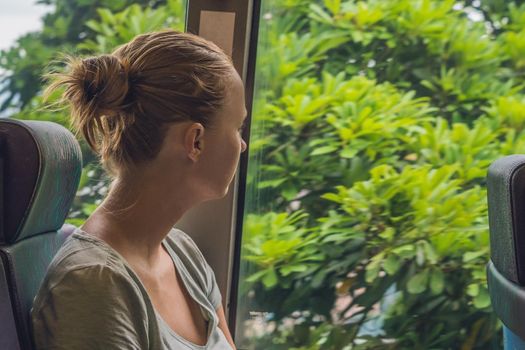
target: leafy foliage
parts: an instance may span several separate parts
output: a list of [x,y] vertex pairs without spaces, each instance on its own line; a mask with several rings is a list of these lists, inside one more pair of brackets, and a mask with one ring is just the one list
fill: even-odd
[[15,45],[6,51],[2,50],[0,57],[0,71],[5,71],[0,78],[0,95],[4,95],[0,105],[0,112],[9,108],[19,109],[24,107],[41,91],[43,83],[42,75],[51,60],[55,58],[58,53],[63,52],[71,53],[76,51],[76,46],[86,40],[92,40],[95,33],[86,27],[85,23],[98,17],[97,8],[103,8],[112,11],[119,11],[134,3],[154,8],[165,2],[161,0],[100,0],[95,2],[91,0],[80,0],[76,1],[64,0],[40,0],[42,4],[54,5],[54,11],[44,16],[44,27],[42,31],[27,34],[18,39]]
[[[258,199],[246,218],[245,259],[250,262],[251,274],[243,290],[252,297],[254,308],[272,311],[268,323],[274,325],[272,332],[258,337],[256,348],[295,349],[477,349],[500,348],[499,325],[491,311],[484,271],[489,255],[485,176],[489,164],[500,156],[523,152],[523,80],[521,44],[525,6],[519,2],[410,0],[390,1],[284,0],[263,9],[263,24],[258,63],[259,81],[252,139],[257,147],[249,149],[255,161],[249,165],[249,194],[257,192]],[[287,231],[294,234],[276,234],[266,227],[276,219],[296,221]],[[299,221],[293,219],[300,213],[309,213]],[[304,46],[303,55],[296,54],[298,45]],[[369,324],[375,324],[375,332],[366,331]],[[263,241],[266,249],[258,251]]]

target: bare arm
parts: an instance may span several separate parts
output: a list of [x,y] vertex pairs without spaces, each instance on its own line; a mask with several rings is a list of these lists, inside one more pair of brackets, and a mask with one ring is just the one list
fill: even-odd
[[224,310],[222,304],[216,309],[217,316],[218,314],[219,322],[218,327],[221,329],[229,343],[230,343],[233,349],[236,350],[236,346],[235,345],[232,337],[229,330],[225,316]]

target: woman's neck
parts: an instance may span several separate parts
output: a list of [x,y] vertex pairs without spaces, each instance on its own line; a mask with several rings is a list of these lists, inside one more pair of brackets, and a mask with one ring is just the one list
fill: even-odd
[[182,193],[169,193],[154,181],[138,178],[132,181],[115,180],[107,197],[91,216],[87,219],[82,228],[86,232],[106,242],[131,263],[153,267],[157,265],[162,254],[162,241],[185,212],[197,203],[188,199],[189,195]]

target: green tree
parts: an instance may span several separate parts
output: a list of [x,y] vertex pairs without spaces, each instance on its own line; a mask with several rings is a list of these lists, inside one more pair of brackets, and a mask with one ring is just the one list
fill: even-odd
[[[258,64],[259,82],[253,128],[249,174],[244,259],[250,263],[250,276],[242,288],[258,309],[271,311],[272,332],[255,339],[258,348],[287,349],[477,349],[500,348],[500,325],[492,313],[486,285],[485,266],[489,258],[485,176],[489,163],[504,155],[524,152],[524,119],[523,38],[525,7],[522,2],[496,1],[412,0],[386,1],[282,0],[264,8]],[[361,325],[374,321],[379,328],[375,335],[363,335]],[[342,310],[334,306],[337,300],[346,297],[350,302]],[[257,190],[257,200],[249,197]]]
[[56,54],[60,52],[74,52],[77,45],[87,40],[94,38],[95,32],[86,27],[85,23],[99,17],[98,8],[103,8],[113,11],[119,11],[133,4],[155,8],[165,3],[165,0],[79,0],[75,1],[65,0],[40,0],[40,4],[53,5],[54,10],[43,17],[44,27],[42,31],[30,33],[20,37],[12,47],[6,50],[2,50],[0,56],[0,66],[5,72],[0,78],[0,95],[2,99],[0,106],[0,112],[10,107],[18,110],[29,104],[32,98],[40,92],[43,84],[42,75],[51,61],[56,58]]

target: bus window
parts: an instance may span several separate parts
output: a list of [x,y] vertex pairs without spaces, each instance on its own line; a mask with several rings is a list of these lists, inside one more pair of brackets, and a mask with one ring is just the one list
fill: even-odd
[[523,64],[517,44],[522,42],[524,5],[512,2],[407,0],[399,1],[263,1],[255,17],[259,23],[246,190],[245,194],[235,333],[238,346],[243,349],[275,349],[470,348],[475,349],[501,348],[501,326],[491,310],[485,267],[490,258],[485,181],[488,165],[502,155],[523,152],[524,100],[521,71]]

